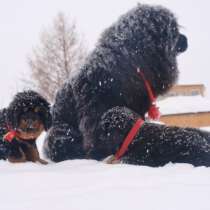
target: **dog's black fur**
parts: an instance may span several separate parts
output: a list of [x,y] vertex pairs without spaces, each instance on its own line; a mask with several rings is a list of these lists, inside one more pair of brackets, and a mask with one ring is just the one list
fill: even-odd
[[98,137],[103,131],[101,125],[105,119],[101,117],[106,115],[110,109],[119,106],[128,108],[143,118],[145,114],[148,110],[151,102],[144,82],[137,72],[137,68],[140,68],[146,78],[150,83],[153,91],[156,96],[163,94],[175,83],[178,73],[176,58],[178,54],[185,51],[187,47],[187,38],[179,32],[179,27],[176,19],[172,13],[168,10],[159,6],[151,6],[138,4],[139,5],[124,15],[114,24],[103,33],[95,49],[90,55],[76,77],[62,88],[57,95],[55,104],[53,108],[53,125],[45,141],[45,151],[48,157],[55,161],[61,161],[66,159],[81,158],[91,158],[99,160],[104,158],[109,153],[105,151],[114,144],[113,139],[103,139]]
[[1,110],[0,111],[0,160],[3,159],[5,160],[7,158],[8,154],[8,146],[7,142],[3,141],[3,137],[8,131],[6,120],[6,110],[5,108]]
[[[10,155],[15,154],[19,155],[19,146],[23,149],[27,145],[23,142],[19,141],[16,139],[10,143],[4,140],[3,138],[6,133],[12,130],[17,131],[20,127],[20,121],[23,116],[26,119],[32,120],[39,119],[43,125],[45,130],[49,129],[52,123],[52,117],[50,111],[50,104],[40,95],[34,91],[29,90],[29,91],[18,92],[7,108],[1,110],[0,115],[0,159],[7,159]],[[31,140],[26,140],[32,147],[36,149],[35,139]]]

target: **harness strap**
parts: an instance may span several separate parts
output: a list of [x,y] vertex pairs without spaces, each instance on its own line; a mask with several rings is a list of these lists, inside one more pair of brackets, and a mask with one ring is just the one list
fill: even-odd
[[[129,146],[132,142],[137,133],[142,126],[144,122],[145,121],[140,118],[139,118],[129,132],[124,140],[122,145],[119,150],[118,150],[114,156],[112,156],[110,160],[107,160],[111,163],[117,162],[123,156],[127,150]],[[146,90],[147,90],[150,101],[150,106],[148,112],[149,119],[150,118],[154,120],[159,120],[160,116],[159,108],[156,105],[156,97],[152,90],[151,86],[149,82],[145,77],[143,73],[140,69],[141,68],[137,68],[137,73],[140,75],[144,82]]]
[[153,92],[151,86],[149,82],[145,77],[145,76],[141,70],[139,69],[141,68],[137,68],[137,73],[140,75],[144,82],[146,89],[147,90],[150,101],[150,107],[148,111],[148,114],[149,118],[153,119],[154,120],[159,120],[160,116],[160,114],[159,107],[157,107],[156,102],[156,97]]
[[119,160],[125,153],[127,151],[128,147],[131,143],[139,130],[143,124],[144,122],[145,121],[140,118],[135,122],[135,123],[127,135],[122,145],[119,150],[118,150],[114,156],[115,161],[116,160]]

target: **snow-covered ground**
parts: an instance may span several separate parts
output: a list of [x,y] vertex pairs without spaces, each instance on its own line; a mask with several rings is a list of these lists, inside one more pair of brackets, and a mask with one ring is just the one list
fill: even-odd
[[82,160],[75,160],[73,161],[67,161],[56,164],[52,164],[45,166],[30,163],[22,164],[10,164],[6,162],[0,162],[1,168],[0,189],[0,209],[5,210],[101,210],[173,210],[210,210],[210,168],[201,167],[195,168],[190,165],[184,164],[170,164],[160,168],[154,168],[138,166],[122,165],[109,165],[94,161]]
[[[12,164],[4,161],[0,161],[0,209],[3,210],[141,210],[210,210],[210,168],[202,167],[194,167],[188,164],[169,164],[163,167],[158,168],[154,168],[142,166],[122,165],[109,165],[104,163],[91,160],[74,160],[58,163],[51,163],[46,166],[31,163],[17,164]],[[39,141],[39,148],[42,145],[43,135]]]

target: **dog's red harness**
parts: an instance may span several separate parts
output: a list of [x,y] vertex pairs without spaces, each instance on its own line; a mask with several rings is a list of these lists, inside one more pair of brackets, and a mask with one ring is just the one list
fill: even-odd
[[[144,123],[144,119],[143,121],[140,117],[135,123],[124,140],[122,145],[118,151],[116,153],[112,161],[118,160],[124,155],[127,150],[129,145],[130,145],[137,133]],[[137,67],[137,72],[141,77],[143,80],[150,99],[150,107],[148,113],[149,118],[153,120],[159,120],[160,116],[159,108],[156,105],[156,98],[153,93],[151,86],[148,80],[147,81],[142,71],[138,68]]]
[[119,160],[125,153],[127,151],[128,147],[131,143],[139,130],[143,124],[144,122],[145,121],[140,118],[139,118],[131,129],[123,142],[122,146],[120,148],[114,156],[115,161],[116,160]]
[[150,107],[148,111],[148,115],[150,119],[155,120],[159,120],[160,116],[159,108],[157,107],[156,102],[156,98],[152,90],[151,86],[149,82],[145,77],[142,71],[138,68],[137,67],[137,72],[141,77],[143,80],[149,97],[150,101]]

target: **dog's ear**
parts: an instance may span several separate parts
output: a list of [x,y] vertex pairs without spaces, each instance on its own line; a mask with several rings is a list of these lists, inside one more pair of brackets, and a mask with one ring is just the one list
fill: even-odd
[[42,103],[41,106],[39,106],[35,107],[33,111],[38,114],[39,114],[39,115],[41,118],[42,122],[44,126],[44,129],[47,131],[52,125],[52,116],[50,106],[50,104],[45,100],[44,102],[46,103]]
[[176,49],[177,53],[181,53],[185,51],[187,49],[188,45],[187,37],[185,35],[181,34],[180,33],[179,38],[176,45]]
[[6,125],[8,129],[16,129],[18,126],[18,118],[19,112],[14,110],[14,107],[12,105],[6,110],[5,114],[6,118],[5,116],[6,120]]

